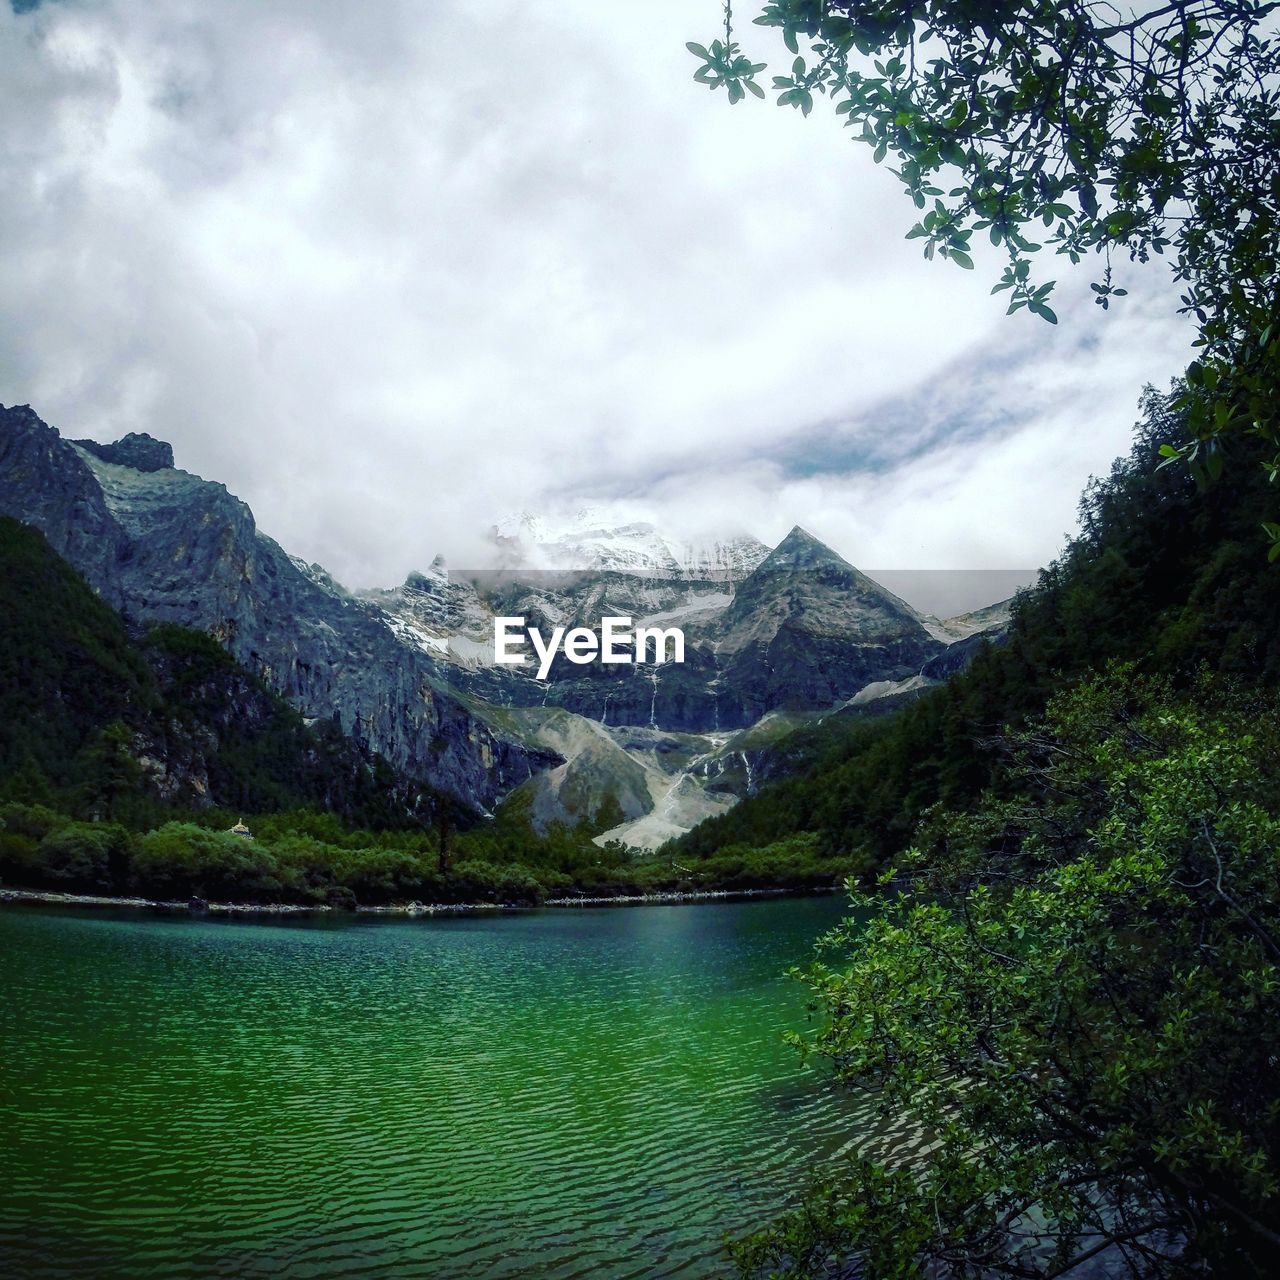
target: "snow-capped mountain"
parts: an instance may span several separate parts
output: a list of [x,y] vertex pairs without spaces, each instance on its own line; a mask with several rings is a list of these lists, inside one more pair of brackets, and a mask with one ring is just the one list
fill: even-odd
[[750,534],[719,538],[685,539],[672,536],[643,521],[611,526],[595,508],[584,508],[569,525],[558,528],[531,513],[522,513],[495,524],[490,532],[500,568],[521,570],[611,572],[676,579],[736,582],[748,575],[767,555],[770,549]]
[[[527,783],[534,822],[597,820],[604,805],[615,805],[625,821],[603,836],[649,847],[727,806],[753,786],[770,745],[796,725],[843,708],[858,713],[914,695],[968,663],[983,638],[998,638],[1007,604],[943,622],[923,615],[798,526],[772,551],[750,536],[684,541],[643,522],[612,526],[589,508],[563,528],[526,513],[493,526],[497,567],[454,576],[439,559],[396,589],[360,593],[362,600],[382,611],[395,635],[448,662],[458,691],[473,705],[501,708],[507,724],[519,724],[531,747],[557,751],[565,761]],[[687,638],[685,663],[645,667],[579,666],[557,657],[546,680],[537,680],[531,668],[493,664],[493,618],[522,616],[546,635],[554,626],[597,628],[605,615],[630,615],[638,625],[679,626]]]
[[[521,616],[545,630],[559,625],[596,627],[602,615],[629,616],[644,624],[683,625],[704,621],[730,602],[734,589],[769,555],[769,549],[750,535],[693,541],[667,536],[648,523],[606,527],[593,509],[585,509],[569,527],[556,531],[544,520],[525,513],[494,526],[492,562],[474,570],[451,572],[439,555],[425,571],[413,571],[399,587],[358,591],[357,597],[383,611],[390,627],[401,639],[466,669],[492,666],[493,616]],[[545,690],[518,691],[499,697],[504,703],[524,697],[544,701]],[[320,566],[298,565],[310,577],[326,576]],[[501,675],[519,680],[526,673],[506,671]]]

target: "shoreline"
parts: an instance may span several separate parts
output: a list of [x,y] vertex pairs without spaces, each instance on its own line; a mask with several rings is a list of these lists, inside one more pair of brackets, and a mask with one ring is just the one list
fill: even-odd
[[329,904],[257,903],[233,903],[209,901],[196,909],[187,901],[71,893],[59,891],[0,887],[0,905],[63,906],[82,908],[117,908],[201,917],[207,915],[384,915],[425,916],[595,907],[668,905],[774,897],[818,896],[835,892],[838,888],[707,890],[607,896],[558,897],[533,905],[513,903],[425,903],[417,901],[382,905],[358,905],[353,908],[335,907]]

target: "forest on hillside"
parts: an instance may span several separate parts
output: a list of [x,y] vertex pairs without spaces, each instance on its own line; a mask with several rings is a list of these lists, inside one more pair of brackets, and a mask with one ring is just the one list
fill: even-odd
[[796,773],[764,787],[725,815],[709,820],[675,843],[678,855],[699,856],[740,845],[758,845],[803,832],[814,835],[825,853],[846,855],[861,872],[875,873],[910,844],[923,813],[936,804],[964,810],[992,787],[998,794],[1016,784],[1004,736],[1041,716],[1054,693],[1111,663],[1127,663],[1138,673],[1166,675],[1177,690],[1190,688],[1204,670],[1248,686],[1273,687],[1280,681],[1280,576],[1266,558],[1262,524],[1275,512],[1275,490],[1259,462],[1266,450],[1260,442],[1239,441],[1228,478],[1201,490],[1186,469],[1158,466],[1163,446],[1182,446],[1192,439],[1174,402],[1174,394],[1146,391],[1131,453],[1089,486],[1080,503],[1081,532],[1015,603],[1012,626],[1002,642],[985,646],[969,668],[889,718],[834,717],[787,747]]

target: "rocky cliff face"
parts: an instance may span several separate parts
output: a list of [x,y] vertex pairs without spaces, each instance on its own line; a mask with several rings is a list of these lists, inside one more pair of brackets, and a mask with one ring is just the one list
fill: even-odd
[[141,472],[153,472],[175,467],[172,447],[168,443],[157,440],[146,433],[128,433],[118,441],[110,444],[104,444],[90,440],[79,440],[71,443],[106,462],[125,466]]
[[40,529],[57,552],[83,574],[101,597],[118,610],[124,602],[121,563],[126,557],[126,540],[84,455],[64,441],[27,406],[0,407],[0,512]]
[[239,661],[313,718],[335,718],[345,733],[403,769],[466,801],[485,807],[556,758],[500,735],[465,707],[449,690],[449,674],[435,658],[396,634],[381,611],[302,570],[277,544],[257,531],[252,513],[223,487],[172,467],[168,447],[137,435],[111,446],[84,447],[64,440],[27,407],[0,409],[0,510],[38,528],[100,595],[132,621],[172,621],[207,632],[222,642]]
[[454,817],[456,805],[357,745],[329,720],[305,723],[300,714],[206,634],[167,624],[130,629],[118,612],[100,599],[36,528],[0,514],[0,777],[17,798],[42,804],[56,795],[99,819],[150,819],[156,799],[185,810],[215,805],[243,812],[321,808],[353,823],[380,826],[418,825]]

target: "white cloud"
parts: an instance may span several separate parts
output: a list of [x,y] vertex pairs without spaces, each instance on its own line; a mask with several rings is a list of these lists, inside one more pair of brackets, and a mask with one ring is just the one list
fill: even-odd
[[912,214],[892,178],[849,142],[833,117],[728,105],[694,84],[684,42],[713,30],[720,10],[664,0],[636,13],[599,3],[424,5],[79,0],[0,19],[0,126],[3,131],[0,399],[29,403],[71,437],[146,430],[173,442],[180,465],[225,482],[283,544],[356,584],[395,580],[442,548],[457,562],[475,556],[484,527],[513,508],[565,508],[598,498],[694,532],[714,522],[775,538],[799,521],[865,565],[1042,562],[1070,527],[1080,483],[1125,446],[1140,383],[1172,374],[1188,343],[1159,270],[1143,272],[1132,304],[1105,317],[1078,297],[1055,334],[987,295],[996,268],[986,259],[973,274],[923,260],[902,237]]

